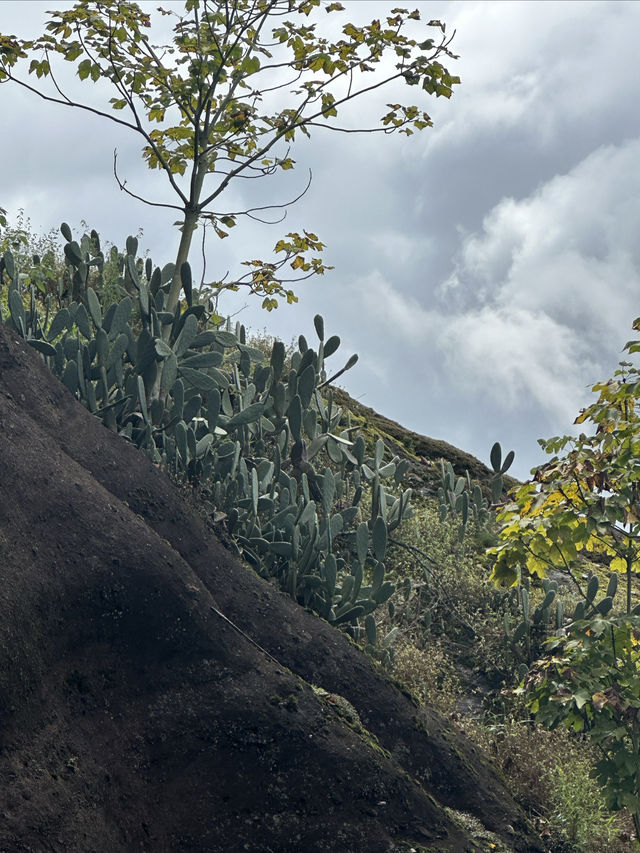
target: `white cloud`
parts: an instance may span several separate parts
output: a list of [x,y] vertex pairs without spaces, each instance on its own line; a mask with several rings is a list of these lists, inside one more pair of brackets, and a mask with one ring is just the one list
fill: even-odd
[[568,423],[573,420],[583,397],[582,373],[585,365],[578,356],[585,355],[578,333],[558,323],[544,311],[500,308],[484,308],[461,315],[443,327],[439,339],[448,369],[454,374],[457,387],[483,393],[494,408],[511,409],[542,408]]
[[[361,359],[344,384],[371,406],[425,434],[441,437],[483,456],[496,437],[517,450],[521,474],[537,460],[536,437],[567,431],[577,409],[589,399],[588,384],[612,373],[632,320],[638,313],[640,255],[636,235],[640,212],[640,112],[629,107],[638,102],[638,2],[529,3],[489,0],[434,4],[416,0],[426,20],[436,14],[459,32],[451,48],[462,58],[444,64],[463,79],[451,100],[430,98],[404,86],[355,104],[347,118],[355,124],[376,120],[389,100],[414,101],[430,113],[436,126],[410,138],[319,133],[291,148],[299,168],[271,182],[239,184],[224,203],[235,209],[253,203],[287,200],[304,186],[307,165],[313,168],[313,186],[282,224],[272,228],[244,222],[225,240],[207,242],[207,279],[237,276],[241,259],[267,256],[282,233],[307,227],[327,243],[326,260],[336,271],[296,287],[301,302],[268,315],[243,293],[224,301],[224,311],[250,306],[237,317],[255,328],[267,327],[288,341],[302,331],[313,341],[313,313],[324,314],[328,334],[339,334],[344,342],[333,363],[359,351]],[[0,204],[14,214],[19,205],[44,229],[65,219],[74,227],[82,217],[104,237],[118,242],[144,224],[144,245],[158,264],[170,261],[175,244],[172,212],[140,206],[118,191],[112,179],[112,150],[117,144],[122,172],[132,190],[156,199],[173,201],[158,173],[149,172],[140,158],[138,137],[76,111],[53,107],[4,85],[0,87],[0,103],[11,120],[0,144],[5,180]],[[2,29],[33,36],[51,2],[5,2]],[[359,0],[331,19],[382,17],[397,3]],[[200,240],[193,251],[194,274],[199,278]]]
[[640,20],[640,4],[627,2],[609,2],[605,20],[602,2],[555,2],[552,15],[545,4],[494,0],[490,2],[451,3],[444,14],[450,29],[458,30],[451,48],[461,56],[456,71],[462,77],[462,84],[456,91],[457,109],[449,109],[439,103],[434,110],[440,132],[424,138],[427,153],[443,146],[458,145],[480,132],[498,134],[508,128],[528,129],[539,146],[557,145],[560,136],[568,126],[580,125],[585,129],[613,122],[622,106],[637,98],[637,68],[633,72],[628,58],[636,56],[635,37]]
[[606,371],[614,369],[634,317],[639,313],[640,259],[634,225],[640,218],[640,177],[635,166],[640,156],[640,139],[622,145],[600,148],[565,175],[554,177],[525,200],[503,199],[484,219],[482,231],[465,237],[452,276],[444,283],[441,293],[449,315],[449,324],[442,336],[443,350],[451,354],[448,361],[457,378],[484,387],[508,409],[527,401],[564,420],[575,414],[586,385],[602,378],[602,364],[610,364]]
[[371,333],[383,333],[393,339],[398,339],[412,346],[420,345],[429,335],[438,316],[433,312],[427,310],[414,298],[402,292],[376,270],[367,275],[356,279],[349,285],[349,301],[353,303],[354,307],[359,306],[361,318]]

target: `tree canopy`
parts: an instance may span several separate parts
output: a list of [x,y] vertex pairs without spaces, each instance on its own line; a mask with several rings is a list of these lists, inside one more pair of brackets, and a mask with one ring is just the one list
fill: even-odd
[[[433,124],[421,106],[389,102],[375,127],[350,126],[347,108],[353,101],[399,81],[428,95],[450,97],[459,78],[450,74],[439,59],[453,56],[444,24],[440,20],[420,21],[420,12],[399,8],[365,26],[343,23],[340,36],[323,35],[319,10],[333,16],[345,11],[342,3],[301,0],[186,0],[183,9],[158,9],[173,25],[171,40],[157,45],[149,12],[129,0],[80,1],[68,10],[51,12],[43,34],[29,41],[0,33],[0,81],[12,82],[49,101],[85,110],[129,128],[143,138],[142,155],[150,168],[162,171],[175,197],[173,203],[143,198],[118,173],[115,153],[114,172],[121,190],[145,203],[178,211],[181,233],[168,305],[172,309],[179,300],[182,264],[187,261],[194,231],[199,221],[208,223],[222,239],[243,215],[263,220],[271,208],[283,210],[287,206],[276,204],[237,211],[225,207],[221,197],[234,179],[257,179],[295,168],[290,146],[301,134],[308,137],[317,128],[350,133],[398,132],[410,135]],[[248,259],[246,277],[217,286],[235,289],[242,283],[261,296],[267,310],[277,306],[277,296],[296,301],[288,284],[298,276],[321,274],[327,269],[320,255],[324,245],[313,232],[289,233],[275,244],[276,263]],[[107,106],[73,99],[62,87],[56,59],[74,64],[80,81],[108,80],[115,91]]]

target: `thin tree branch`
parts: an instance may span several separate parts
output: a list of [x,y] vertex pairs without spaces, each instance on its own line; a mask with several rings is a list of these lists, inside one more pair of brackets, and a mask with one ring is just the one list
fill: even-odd
[[257,206],[240,211],[226,212],[215,212],[203,211],[202,215],[218,217],[223,215],[230,216],[237,216],[246,215],[258,211],[263,211],[287,208],[296,203],[308,192],[312,182],[312,170],[309,168],[309,177],[306,185],[303,191],[298,194],[295,198],[288,202],[277,204],[276,203],[262,206]]
[[126,181],[121,180],[117,172],[117,149],[114,149],[113,166],[114,177],[121,191],[149,206],[166,208],[176,210],[182,213],[183,212],[183,208],[179,206],[166,203],[153,202],[133,192],[126,187]]
[[424,564],[423,559],[429,560],[433,565],[438,566],[437,562],[424,552],[417,548],[394,538],[390,538],[389,542],[394,545],[405,549],[413,555],[416,562],[429,572],[430,581],[434,581],[438,588],[439,592],[447,603],[452,613],[459,622],[465,627],[471,631],[474,636],[478,636],[475,628],[461,616],[454,603],[445,592],[443,586],[431,569]]
[[8,79],[40,97],[42,100],[67,106],[77,108],[109,120],[115,123],[135,131],[139,131],[137,125],[85,104],[73,101],[66,96],[64,100],[52,96],[42,92],[24,81],[12,75],[9,70],[4,69]]

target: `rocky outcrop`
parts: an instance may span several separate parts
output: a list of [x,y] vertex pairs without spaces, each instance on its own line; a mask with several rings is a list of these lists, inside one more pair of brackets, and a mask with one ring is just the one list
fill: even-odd
[[453,809],[471,813],[509,849],[538,852],[543,849],[497,774],[459,732],[432,710],[420,708],[371,663],[347,637],[293,603],[233,558],[166,476],[123,439],[105,429],[52,377],[36,352],[0,324],[0,851],[112,852],[117,851],[291,851],[347,853],[408,850],[469,851],[484,848],[456,818]]

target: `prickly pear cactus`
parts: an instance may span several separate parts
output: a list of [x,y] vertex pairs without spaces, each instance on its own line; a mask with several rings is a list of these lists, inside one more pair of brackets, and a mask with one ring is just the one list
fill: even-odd
[[618,585],[619,575],[613,571],[610,575],[606,590],[602,596],[599,577],[592,572],[588,580],[584,599],[578,602],[572,615],[566,616],[563,603],[557,595],[558,583],[545,577],[542,582],[542,599],[534,609],[531,605],[531,590],[529,577],[520,579],[511,593],[518,614],[515,621],[505,612],[504,621],[505,640],[515,660],[520,662],[519,674],[523,677],[534,659],[540,656],[544,647],[544,641],[553,635],[564,631],[568,623],[598,616],[606,616],[612,608]]
[[269,358],[247,341],[245,328],[215,325],[195,292],[188,263],[180,270],[185,299],[173,313],[164,308],[174,266],[157,267],[137,257],[138,240],[128,237],[124,254],[111,253],[118,272],[117,300],[104,311],[100,295],[104,259],[96,232],[75,242],[69,226],[62,224],[68,279],[73,283],[66,296],[59,287],[57,311],[49,294],[43,309],[34,290],[23,294],[10,252],[0,260],[0,282],[8,286],[9,325],[36,349],[65,386],[108,428],[119,433],[178,479],[188,479],[198,490],[215,520],[225,524],[241,555],[263,576],[274,578],[293,598],[334,624],[357,625],[393,596],[394,586],[386,577],[385,559],[389,535],[410,512],[411,491],[400,488],[408,463],[387,458],[383,441],[378,441],[368,457],[364,441],[350,425],[348,413],[332,401],[331,381],[357,363],[356,355],[330,375],[325,362],[341,347],[338,336],[325,337],[323,317],[313,320],[317,341],[312,348],[301,335],[297,351],[287,361],[284,345],[275,341]]

